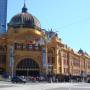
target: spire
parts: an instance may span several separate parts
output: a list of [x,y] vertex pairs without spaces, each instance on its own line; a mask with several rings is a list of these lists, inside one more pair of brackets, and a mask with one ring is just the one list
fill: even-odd
[[22,12],[26,13],[27,11],[25,0],[24,1],[24,5],[22,9]]

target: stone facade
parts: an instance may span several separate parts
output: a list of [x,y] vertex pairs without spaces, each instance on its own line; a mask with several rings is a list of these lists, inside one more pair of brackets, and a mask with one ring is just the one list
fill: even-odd
[[[26,7],[24,5],[23,11],[20,15],[25,14],[22,19],[24,19],[24,21],[22,22],[20,22],[20,27],[18,23],[21,20],[18,14],[16,18],[15,16],[12,23],[12,20],[8,25],[8,30],[6,34],[0,36],[0,72],[1,74],[6,73],[10,74],[11,73],[13,68],[13,74],[19,75],[32,76],[37,76],[43,74],[48,74],[60,76],[80,76],[82,73],[85,74],[89,75],[90,73],[90,56],[86,53],[81,50],[79,50],[79,52],[72,51],[74,50],[70,48],[67,45],[63,44],[61,40],[56,33],[51,30],[52,31],[48,31],[41,29],[40,25],[36,27],[38,27],[39,28],[28,26],[33,24],[37,25],[36,22],[38,21],[33,22],[32,24],[31,20],[31,16],[26,15]],[[29,23],[31,22],[31,24],[30,24],[26,23],[28,19],[27,19],[29,16]],[[17,18],[18,17],[19,17],[18,20],[17,22]],[[45,49],[45,51],[42,50]],[[15,22],[15,26],[14,24]]]

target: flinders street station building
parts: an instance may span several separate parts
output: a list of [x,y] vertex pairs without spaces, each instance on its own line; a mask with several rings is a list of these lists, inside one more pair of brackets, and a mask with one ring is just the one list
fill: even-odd
[[48,75],[49,76],[54,76],[58,78],[60,80],[70,78],[68,77],[76,78],[83,77],[81,76],[86,77],[90,75],[90,56],[85,52],[81,49],[77,52],[76,52],[71,48],[64,44],[58,36],[58,34],[52,30],[51,31],[47,31],[41,28],[39,20],[36,17],[29,13],[27,9],[25,3],[22,9],[22,12],[13,16],[8,24],[8,28],[6,33],[0,36],[0,74],[3,75],[9,75],[14,76],[12,75],[23,76],[34,76],[34,77],[42,75],[44,76]]

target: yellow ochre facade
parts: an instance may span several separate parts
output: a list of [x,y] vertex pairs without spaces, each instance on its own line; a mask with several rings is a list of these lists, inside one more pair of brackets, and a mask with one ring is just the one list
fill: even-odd
[[12,74],[13,71],[13,75],[30,76],[49,75],[57,76],[59,78],[57,79],[65,78],[70,76],[75,77],[80,77],[83,73],[84,77],[86,75],[90,75],[90,57],[87,53],[80,49],[77,53],[73,49],[62,43],[61,39],[58,36],[56,32],[51,31],[47,31],[41,28],[39,20],[34,16],[33,16],[27,12],[27,9],[25,5],[24,6],[22,9],[22,12],[14,16],[8,24],[8,29],[6,33],[0,36],[0,74]]

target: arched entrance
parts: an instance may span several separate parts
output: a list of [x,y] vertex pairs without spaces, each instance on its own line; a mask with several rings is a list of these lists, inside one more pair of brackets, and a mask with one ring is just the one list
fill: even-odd
[[38,70],[40,70],[39,65],[39,64],[32,59],[28,58],[22,60],[17,64],[16,69],[16,75],[21,76],[39,76],[40,71]]
[[5,69],[0,67],[0,73],[1,75],[5,73],[7,71]]

